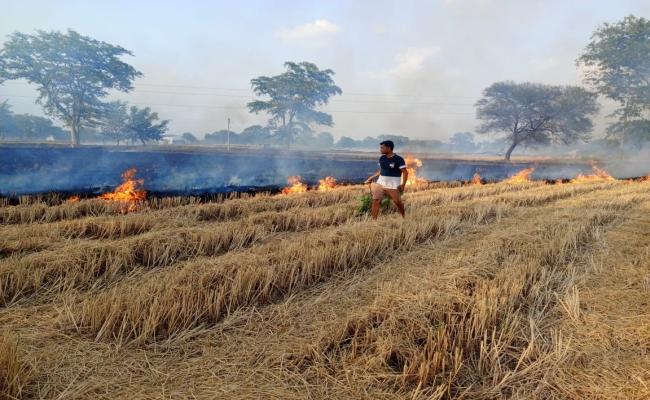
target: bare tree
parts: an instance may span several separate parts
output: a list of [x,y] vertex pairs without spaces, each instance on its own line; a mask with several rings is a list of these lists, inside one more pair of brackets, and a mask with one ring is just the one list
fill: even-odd
[[510,143],[504,159],[509,160],[514,149],[519,145],[532,147],[554,143],[570,144],[579,140],[589,140],[593,124],[590,117],[598,112],[599,106],[596,100],[596,95],[578,87],[568,86],[557,86],[529,83],[498,82],[484,90],[483,97],[476,103],[478,119],[483,121],[476,131],[480,133],[495,133],[504,135]]

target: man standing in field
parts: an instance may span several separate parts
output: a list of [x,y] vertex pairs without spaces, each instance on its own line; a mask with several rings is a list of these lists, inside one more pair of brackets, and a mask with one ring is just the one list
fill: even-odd
[[[380,143],[380,151],[382,155],[379,159],[379,164],[380,170],[367,179],[365,183],[371,183],[372,203],[371,213],[372,219],[377,219],[381,201],[384,197],[384,195],[388,195],[396,206],[403,218],[405,215],[404,205],[401,199],[401,194],[404,190],[405,185],[408,179],[408,172],[405,161],[402,157],[394,153],[394,143],[389,140]],[[371,181],[378,176],[380,177],[375,184]]]

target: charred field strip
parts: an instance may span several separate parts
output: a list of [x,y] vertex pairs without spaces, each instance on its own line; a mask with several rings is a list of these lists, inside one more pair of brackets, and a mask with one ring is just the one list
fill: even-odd
[[[0,207],[0,398],[328,398],[445,399],[540,398],[575,399],[598,396],[646,399],[649,362],[643,346],[650,338],[643,326],[650,312],[648,304],[618,305],[618,299],[647,295],[650,274],[647,212],[650,205],[650,181],[596,180],[552,185],[541,181],[472,185],[450,182],[409,188],[405,196],[408,217],[403,220],[390,208],[375,223],[357,212],[359,197],[368,190],[360,186],[339,187],[329,191],[279,195],[267,193],[196,200],[189,197],[149,198],[150,205],[128,214],[100,199],[82,199],[73,203],[38,198]],[[616,274],[616,283],[606,279],[608,268]],[[599,391],[586,384],[575,381],[598,382]]]
[[[164,196],[189,195],[200,197],[223,196],[233,192],[251,192],[276,191],[285,185],[288,177],[299,174],[308,184],[315,184],[320,178],[331,175],[341,182],[360,183],[376,170],[376,156],[372,153],[338,151],[329,152],[290,150],[291,151],[251,149],[228,152],[218,149],[191,147],[150,148],[139,146],[86,146],[74,149],[52,145],[2,144],[0,150],[3,167],[0,173],[0,194],[15,204],[21,195],[36,194],[59,191],[63,198],[73,194],[91,196],[110,190],[117,184],[121,171],[135,167],[147,183],[148,191]],[[536,167],[535,178],[552,180],[588,172],[591,164],[584,161],[543,160],[514,162],[423,157],[424,163],[420,171],[423,178],[435,181],[468,180],[477,172],[490,182],[500,180],[523,168]]]

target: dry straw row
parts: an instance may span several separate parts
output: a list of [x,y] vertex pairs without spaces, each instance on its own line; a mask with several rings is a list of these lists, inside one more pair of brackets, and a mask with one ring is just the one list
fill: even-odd
[[451,234],[459,230],[462,226],[486,223],[499,217],[503,212],[516,207],[536,206],[614,185],[602,185],[553,187],[547,190],[515,193],[435,207],[422,207],[414,210],[405,222],[392,217],[377,223],[353,223],[326,230],[305,234],[286,241],[274,242],[252,249],[245,253],[233,252],[217,258],[190,262],[179,270],[175,269],[164,276],[155,276],[136,285],[120,285],[80,304],[69,304],[64,325],[74,327],[103,339],[146,341],[161,337],[168,337],[205,324],[212,324],[239,308],[255,304],[264,304],[303,289],[338,272],[369,267],[391,255],[410,251],[416,244]]
[[[139,236],[118,241],[104,241],[93,243],[80,242],[20,257],[11,257],[0,262],[0,302],[6,304],[29,295],[52,292],[59,292],[72,288],[85,288],[101,285],[114,280],[136,269],[161,267],[199,256],[213,256],[254,245],[279,232],[297,232],[343,224],[355,218],[355,203],[349,202],[341,205],[294,211],[255,213],[243,220],[207,225],[198,228],[184,227],[151,232]],[[420,196],[412,199],[409,204],[413,209],[438,204],[443,204],[502,193],[514,192],[525,189],[503,185],[492,188],[483,188],[445,193],[439,193],[434,196]],[[123,220],[136,223],[128,225],[122,223],[108,224],[103,226],[116,226],[115,230],[120,233],[135,233],[125,228],[142,229],[143,224],[151,224],[139,216]],[[96,232],[96,227],[91,223],[90,227],[76,226],[81,232]],[[67,221],[61,229],[70,229]]]
[[[65,245],[68,239],[88,239],[92,240],[117,239],[172,227],[184,227],[197,226],[197,220],[226,222],[230,220],[245,218],[257,213],[291,211],[299,214],[305,208],[324,207],[334,201],[344,207],[353,207],[361,191],[343,188],[334,196],[324,196],[324,200],[314,196],[302,197],[284,196],[272,198],[241,200],[235,200],[221,204],[211,204],[171,209],[156,213],[139,213],[117,216],[103,216],[61,221],[43,224],[11,225],[0,228],[2,232],[0,239],[0,257],[30,253]],[[465,186],[443,190],[439,189],[423,189],[406,195],[406,201],[426,199],[431,205],[513,191],[518,191],[540,186],[539,182],[521,185],[507,185],[501,184],[484,186],[478,189]]]
[[603,227],[614,220],[627,208],[639,202],[639,195],[626,188],[612,193],[613,200],[600,196],[580,198],[563,205],[552,218],[545,216],[504,244],[490,238],[476,244],[482,253],[476,259],[476,271],[445,288],[434,287],[436,282],[423,283],[418,293],[403,297],[393,292],[384,292],[374,304],[333,327],[318,344],[294,360],[296,367],[312,379],[323,379],[324,375],[335,374],[334,379],[340,379],[339,372],[346,371],[346,380],[360,385],[371,384],[383,387],[400,387],[404,395],[427,398],[467,398],[476,399],[521,396],[524,390],[540,390],[545,371],[564,357],[563,339],[549,331],[543,332],[557,298],[556,293],[565,291],[575,280],[575,263],[587,247],[597,239]]

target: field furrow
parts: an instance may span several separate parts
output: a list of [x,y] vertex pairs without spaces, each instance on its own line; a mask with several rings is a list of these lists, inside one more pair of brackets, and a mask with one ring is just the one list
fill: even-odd
[[624,215],[628,209],[648,199],[649,187],[641,188],[621,188],[606,196],[585,196],[565,202],[551,216],[524,223],[527,228],[503,243],[488,237],[478,243],[471,244],[481,251],[473,260],[466,274],[440,285],[436,279],[413,281],[416,290],[406,291],[400,287],[390,287],[379,295],[374,304],[333,325],[322,341],[294,361],[299,373],[309,379],[341,379],[337,374],[343,371],[355,387],[374,386],[379,393],[398,386],[402,396],[429,398],[490,398],[519,396],[532,379],[539,384],[547,369],[563,357],[562,339],[547,332],[550,311],[558,301],[555,293],[564,291],[575,280],[576,264],[591,244],[598,239],[603,228]]
[[647,211],[650,206],[650,182],[603,181],[549,186],[542,183],[431,186],[405,194],[407,217],[403,221],[393,209],[384,211],[377,222],[356,214],[358,199],[368,188],[340,188],[341,193],[317,192],[287,196],[262,196],[201,205],[179,197],[136,213],[53,217],[51,222],[0,223],[0,290],[4,303],[0,310],[0,344],[10,357],[0,355],[0,368],[11,369],[17,385],[6,392],[21,398],[342,398],[386,399],[607,398],[645,398],[646,354],[642,351],[649,336],[642,328],[648,310],[643,296],[647,289]]
[[269,243],[244,253],[232,252],[218,258],[191,262],[165,277],[157,276],[136,285],[118,286],[80,305],[70,306],[74,311],[68,323],[101,338],[116,338],[120,340],[149,340],[159,337],[167,337],[203,324],[215,323],[233,311],[246,306],[271,302],[307,287],[338,272],[354,268],[368,268],[380,260],[398,253],[407,252],[416,244],[452,234],[464,224],[482,224],[499,217],[510,209],[521,207],[532,207],[594,191],[618,187],[623,183],[610,183],[598,185],[572,185],[534,189],[520,193],[512,193],[440,206],[416,208],[404,222],[393,217],[377,223],[349,223],[335,229],[303,234],[295,240]]
[[[138,268],[151,268],[165,266],[188,259],[201,256],[214,256],[230,251],[252,246],[270,238],[280,232],[299,232],[338,225],[364,218],[355,216],[356,202],[347,202],[326,207],[274,212],[262,212],[254,213],[242,220],[204,224],[198,227],[181,227],[148,232],[137,237],[113,241],[89,242],[64,242],[62,246],[19,257],[11,257],[0,261],[0,300],[6,304],[33,294],[63,291],[70,288],[84,288],[101,285],[114,280]],[[448,204],[479,198],[530,190],[540,190],[540,186],[516,185],[497,185],[481,189],[467,188],[446,193],[434,193],[429,196],[415,196],[409,200],[409,207],[415,210],[437,204]],[[137,215],[124,220],[136,222],[132,226],[140,228],[148,221]],[[124,224],[117,224],[116,232],[125,232]],[[62,229],[68,229],[69,222],[65,222]],[[90,232],[97,230],[90,225]]]
[[[170,209],[175,209],[175,214],[182,215],[197,215],[201,218],[210,219],[218,219],[228,216],[236,216],[253,210],[260,211],[279,211],[302,206],[316,207],[330,205],[355,198],[360,193],[367,189],[363,186],[344,186],[331,191],[319,192],[314,191],[288,196],[271,196],[265,193],[253,195],[242,194],[235,197],[219,196],[205,204],[201,203],[199,198],[191,197],[183,197],[153,198],[140,203],[138,213],[163,212]],[[92,216],[119,216],[124,214],[124,204],[120,202],[106,201],[99,199],[91,199],[74,202],[62,202],[56,205],[49,205],[44,202],[33,203],[29,202],[16,206],[6,206],[0,207],[0,224],[48,223],[64,220],[76,219]],[[440,182],[412,186],[409,190],[413,192],[438,188],[449,188],[461,186],[462,182]]]
[[[336,195],[325,199],[312,196],[262,196],[246,200],[238,199],[216,204],[195,204],[187,207],[165,208],[148,212],[139,212],[122,215],[85,217],[77,219],[61,221],[0,226],[0,257],[49,248],[68,239],[82,238],[99,240],[104,239],[116,239],[171,227],[198,226],[215,221],[223,222],[245,218],[257,213],[291,211],[296,212],[305,209],[328,206],[334,204],[356,204],[360,195],[364,193],[364,189],[357,187],[348,187],[335,190]],[[540,182],[519,185],[510,185],[498,184],[475,188],[468,186],[455,186],[443,189],[436,187],[422,186],[413,191],[409,190],[405,196],[406,200],[431,196],[431,202],[451,201],[511,191],[522,190],[540,185]]]

